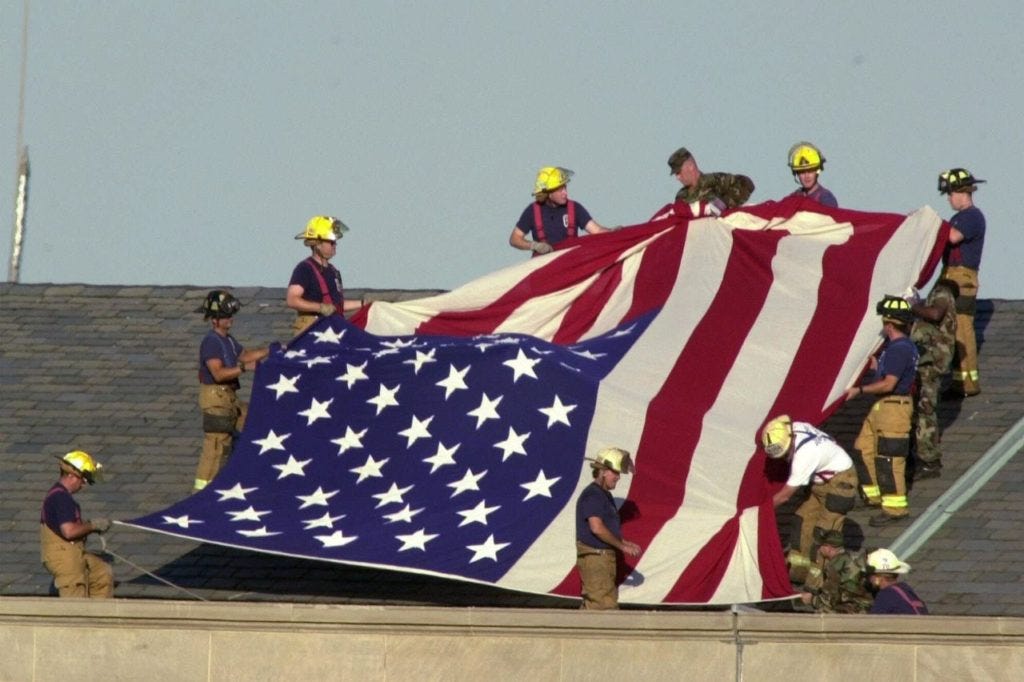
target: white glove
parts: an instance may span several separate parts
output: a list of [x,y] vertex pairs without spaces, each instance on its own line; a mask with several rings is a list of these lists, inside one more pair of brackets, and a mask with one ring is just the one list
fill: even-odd
[[336,309],[333,304],[325,303],[320,303],[319,314],[322,316],[329,316],[335,313]]
[[911,293],[904,298],[907,303],[912,306],[921,304],[922,300],[920,292],[916,287],[911,287]]
[[545,254],[549,253],[553,251],[553,247],[549,244],[545,242],[537,241],[533,241],[529,244],[532,251],[538,254]]

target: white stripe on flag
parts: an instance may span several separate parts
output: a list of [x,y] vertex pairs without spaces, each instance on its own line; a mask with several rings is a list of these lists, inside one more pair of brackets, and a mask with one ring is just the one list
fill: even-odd
[[[635,452],[643,431],[645,413],[630,410],[643,410],[658,392],[677,359],[683,344],[703,317],[717,291],[700,283],[720,281],[729,259],[732,232],[694,221],[689,229],[677,277],[665,306],[634,345],[600,386],[586,449],[589,454],[611,444]],[[500,585],[514,589],[549,591],[561,583],[573,565],[575,530],[575,501],[582,489],[593,480],[589,467],[583,466],[571,500],[514,566],[503,576]],[[626,498],[631,476],[621,478],[616,496]]]
[[644,553],[635,568],[639,574],[665,576],[662,580],[648,580],[623,592],[623,599],[650,603],[661,601],[696,554],[736,513],[736,496],[748,464],[746,456],[754,452],[757,431],[775,401],[817,308],[817,294],[822,274],[822,258],[827,249],[848,239],[851,230],[839,229],[813,237],[799,236],[783,237],[772,263],[773,281],[763,307],[744,341],[713,404],[706,414],[690,468],[683,504],[675,516],[664,525]]

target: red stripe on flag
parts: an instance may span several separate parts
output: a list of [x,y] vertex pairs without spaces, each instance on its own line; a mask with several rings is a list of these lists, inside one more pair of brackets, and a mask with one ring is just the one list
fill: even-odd
[[[529,274],[490,304],[476,310],[460,311],[443,311],[417,327],[416,334],[468,336],[491,333],[527,301],[566,289],[614,265],[624,250],[660,231],[664,226],[653,226],[585,237],[585,248],[576,248]],[[565,240],[556,250],[566,249],[570,245],[581,246],[578,240]]]
[[[875,220],[866,223],[859,219],[853,234],[845,243],[830,246],[822,256],[822,274],[815,311],[807,327],[776,401],[765,420],[788,413],[793,419],[818,424],[826,418],[825,403],[844,362],[860,323],[860,315],[851,315],[849,311],[867,309],[875,263],[902,221],[893,220],[893,216],[875,216]],[[785,568],[771,496],[782,484],[780,480],[772,481],[766,475],[765,458],[762,454],[751,458],[737,494],[737,512],[759,504],[758,554],[763,576],[762,598],[787,597],[792,591]],[[713,554],[721,550],[709,544],[699,554]],[[691,601],[693,595],[681,590],[683,600]],[[698,556],[704,565],[712,559]]]
[[[783,232],[749,232],[735,231],[729,259],[712,303],[679,354],[666,380],[648,407],[643,431],[638,448],[638,458],[643,464],[633,476],[629,498],[638,504],[639,512],[636,518],[623,524],[623,534],[642,547],[648,546],[668,520],[672,518],[681,506],[695,446],[699,438],[704,415],[713,404],[745,339],[745,332],[756,320],[772,282],[771,261]],[[553,592],[566,595],[568,576]],[[722,329],[738,330],[735,334],[722,336]],[[675,252],[674,257],[681,262],[683,254]]]
[[601,271],[599,275],[572,304],[569,310],[563,318],[562,323],[552,339],[553,343],[566,345],[577,342],[592,326],[602,311],[605,303],[612,298],[622,279],[622,262],[618,261]]

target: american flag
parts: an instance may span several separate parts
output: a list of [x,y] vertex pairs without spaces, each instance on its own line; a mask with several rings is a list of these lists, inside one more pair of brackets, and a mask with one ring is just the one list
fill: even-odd
[[835,409],[880,339],[874,303],[886,293],[900,294],[929,279],[948,228],[929,207],[906,216],[827,209],[796,198],[695,220],[674,217],[565,243],[549,255],[524,262],[439,296],[396,304],[375,303],[349,323],[337,317],[325,319],[285,347],[278,347],[256,372],[248,421],[228,465],[203,492],[128,524],[208,542],[298,557],[395,569],[487,583],[515,590],[573,597],[580,593],[574,552],[575,498],[592,479],[585,457],[608,445],[632,450],[638,471],[619,482],[624,536],[640,544],[644,554],[623,564],[620,601],[639,604],[744,603],[791,595],[770,497],[774,487],[756,443],[759,427],[778,412],[818,424]]

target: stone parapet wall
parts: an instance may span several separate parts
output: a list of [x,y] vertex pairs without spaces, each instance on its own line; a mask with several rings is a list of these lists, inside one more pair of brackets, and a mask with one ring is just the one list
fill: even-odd
[[833,616],[790,614],[628,610],[605,613],[539,609],[454,608],[121,600],[99,601],[0,597],[0,680],[39,682],[47,680],[302,680],[470,680],[532,682],[547,680],[846,680],[851,679],[928,680],[1024,680],[1024,618]]

